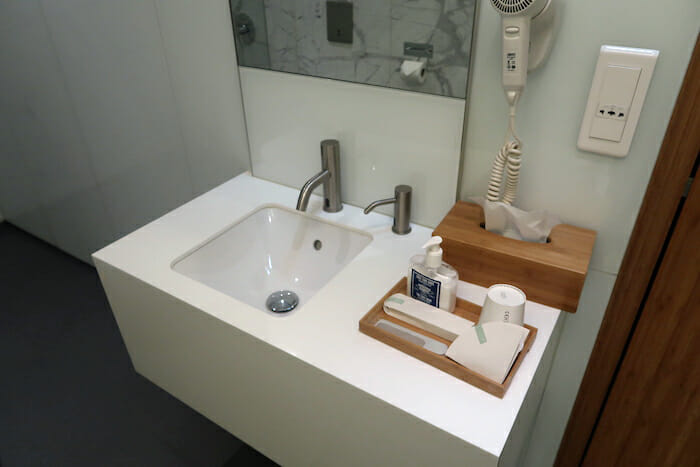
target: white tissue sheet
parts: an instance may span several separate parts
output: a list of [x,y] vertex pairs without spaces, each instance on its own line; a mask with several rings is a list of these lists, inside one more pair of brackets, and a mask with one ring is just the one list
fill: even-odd
[[544,211],[525,211],[501,202],[493,202],[480,197],[475,197],[470,200],[481,205],[484,211],[486,230],[511,238],[532,242],[545,243],[553,227],[561,222],[559,217]]

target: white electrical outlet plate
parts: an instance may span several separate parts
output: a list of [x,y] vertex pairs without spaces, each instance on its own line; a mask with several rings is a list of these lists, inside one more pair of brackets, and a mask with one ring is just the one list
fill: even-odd
[[659,53],[657,50],[622,47],[604,45],[601,48],[578,139],[578,149],[618,157],[624,157],[628,154]]

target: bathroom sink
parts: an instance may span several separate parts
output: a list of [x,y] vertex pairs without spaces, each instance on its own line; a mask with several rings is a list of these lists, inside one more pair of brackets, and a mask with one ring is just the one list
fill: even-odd
[[307,214],[276,205],[265,205],[258,208],[213,238],[174,262],[172,269],[188,277],[261,310],[268,310],[267,301],[271,294],[281,291],[290,291],[298,297],[298,309],[302,306],[334,276],[366,247],[373,240],[370,235],[361,231],[330,223]]

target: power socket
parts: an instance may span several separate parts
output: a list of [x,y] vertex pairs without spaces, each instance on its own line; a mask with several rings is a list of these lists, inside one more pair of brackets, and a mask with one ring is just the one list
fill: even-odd
[[613,105],[599,105],[597,110],[596,117],[601,118],[620,120],[626,120],[628,112],[628,109],[624,107]]
[[600,48],[599,56],[580,131],[577,145],[579,149],[617,157],[625,157],[629,152],[644,101],[659,53],[657,50],[633,48],[605,45]]

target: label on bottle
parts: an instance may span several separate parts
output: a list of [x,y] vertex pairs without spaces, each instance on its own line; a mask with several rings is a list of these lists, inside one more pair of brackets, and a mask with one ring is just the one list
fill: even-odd
[[433,279],[418,272],[414,269],[412,269],[411,276],[411,297],[435,307],[439,307],[441,285],[440,281]]

